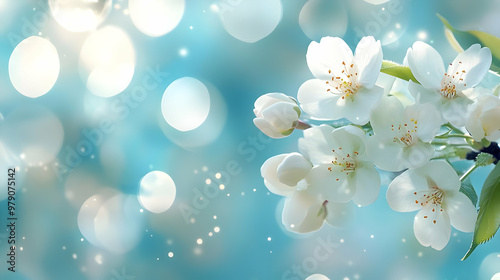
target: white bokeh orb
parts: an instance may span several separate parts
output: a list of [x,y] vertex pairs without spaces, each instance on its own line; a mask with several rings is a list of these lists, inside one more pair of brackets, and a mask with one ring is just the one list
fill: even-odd
[[140,206],[135,197],[131,195],[126,195],[120,193],[107,200],[101,207],[94,218],[95,235],[102,247],[112,252],[120,254],[126,253],[135,247],[139,242],[141,237],[143,221],[141,217]]
[[48,1],[51,13],[57,23],[69,31],[74,32],[83,32],[95,29],[108,15],[112,7],[112,0],[50,0]]
[[366,2],[374,5],[378,5],[383,4],[390,1],[391,0],[363,0]]
[[6,116],[4,124],[0,132],[0,138],[8,150],[14,155],[23,163],[29,166],[41,166],[52,162],[57,156],[62,147],[64,136],[64,132],[62,124],[56,115],[46,108],[41,106],[33,106],[25,105],[15,109]]
[[119,94],[127,88],[131,81],[134,73],[135,63],[135,51],[131,40],[127,34],[122,29],[112,26],[106,26],[94,32],[85,40],[80,53],[79,67],[81,76],[88,90],[95,95],[102,97],[110,97]]
[[231,36],[243,42],[252,43],[256,42],[266,37],[273,32],[279,23],[282,17],[282,5],[281,0],[239,0],[237,1],[221,1],[215,10],[218,13],[224,28]]
[[77,218],[77,224],[81,234],[83,235],[86,240],[95,246],[101,246],[100,242],[97,238],[95,228],[95,219],[97,215],[101,208],[107,200],[114,196],[118,194],[118,191],[108,188],[104,188],[98,193],[87,198],[83,203],[80,208]]
[[499,272],[494,275],[493,276],[491,279],[492,280],[500,280],[500,272]]
[[134,25],[143,33],[149,36],[154,37],[165,35],[174,29],[179,23],[183,17],[185,6],[185,0],[129,0],[129,10],[131,19]]
[[346,32],[348,24],[348,16],[346,7],[343,0],[309,0],[303,7],[299,15],[299,24],[304,33],[312,40],[319,42],[321,38],[325,36],[342,37]]
[[25,39],[18,44],[13,51],[10,57],[9,64],[9,76],[12,84],[17,91],[28,97],[35,98],[44,95],[53,87],[59,75],[60,65],[58,54],[56,49],[50,41],[44,38],[37,36],[32,36]]
[[163,172],[159,171],[152,171],[147,174],[141,179],[140,184],[138,195],[139,201],[144,208],[151,212],[156,213],[161,213],[167,211],[172,205],[175,199],[176,193],[176,187],[174,182],[171,177],[167,174]]
[[306,278],[306,280],[330,280],[329,278],[324,275],[320,274],[313,274]]
[[168,124],[179,131],[192,131],[204,123],[210,111],[210,95],[206,86],[200,81],[191,77],[184,77],[176,80],[168,86],[163,95],[161,103],[161,109],[163,117]]

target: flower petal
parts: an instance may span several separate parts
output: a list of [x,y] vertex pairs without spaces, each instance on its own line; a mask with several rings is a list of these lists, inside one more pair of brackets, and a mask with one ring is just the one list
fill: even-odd
[[437,90],[441,88],[440,83],[445,72],[443,61],[438,52],[431,46],[418,40],[407,53],[408,63],[411,70],[416,79],[421,83],[424,88]]
[[311,42],[308,48],[306,56],[308,66],[313,75],[318,79],[327,80],[333,76],[329,72],[330,69],[336,76],[340,76],[343,67],[342,63],[351,64],[353,57],[352,51],[342,38],[334,37],[323,37],[319,43],[315,42]]
[[337,107],[337,102],[340,97],[341,96],[327,91],[330,87],[326,83],[325,81],[316,79],[312,79],[307,81],[302,84],[298,91],[298,100],[303,110],[312,116],[319,119],[334,120],[342,118],[342,115],[337,112],[335,108]]
[[415,211],[422,208],[421,204],[416,201],[416,197],[415,193],[424,192],[430,191],[429,190],[426,179],[421,176],[416,175],[414,170],[410,169],[401,174],[394,179],[390,184],[388,188],[386,196],[388,204],[394,211],[403,212],[410,212]]
[[278,102],[268,107],[262,111],[262,117],[276,129],[280,132],[283,132],[292,128],[294,128],[299,117],[298,111],[299,109],[298,105],[291,103],[282,102]]
[[285,136],[278,131],[268,122],[265,119],[261,118],[254,118],[253,121],[255,126],[260,130],[266,135],[269,137],[277,139],[285,137]]
[[444,161],[439,160],[431,161],[422,167],[414,170],[416,174],[425,178],[429,178],[435,183],[437,187],[443,190],[448,190],[459,191],[461,184],[459,178],[456,172],[451,165]]
[[257,117],[261,117],[261,111],[266,108],[276,103],[281,102],[293,103],[297,104],[297,102],[293,98],[282,93],[269,93],[261,96],[255,101],[254,106],[255,107],[254,112]]
[[265,161],[261,168],[261,175],[264,179],[264,184],[269,190],[271,192],[278,195],[285,196],[289,196],[293,195],[296,191],[296,187],[291,187],[279,181],[278,174],[278,167],[289,154],[279,154],[281,155],[274,156]]
[[[466,84],[466,88],[474,87],[480,83],[485,76],[489,69],[491,65],[492,60],[492,56],[491,51],[487,48],[483,48],[478,44],[474,44],[464,51],[457,55],[457,56],[453,62],[448,68],[448,74],[454,75],[458,72],[457,81],[459,76],[464,80],[459,82],[465,84]],[[465,70],[465,73],[461,72]]]
[[377,167],[383,170],[394,172],[400,171],[406,168],[404,163],[400,160],[403,158],[403,148],[400,144],[392,142],[392,138],[390,138],[376,134],[376,135],[369,137],[367,143],[367,152],[368,156],[374,163]]
[[429,104],[417,104],[410,106],[405,109],[405,115],[407,119],[413,118],[418,121],[417,126],[417,135],[420,140],[424,142],[428,142],[432,141],[439,131],[441,126],[444,122],[439,111],[437,111],[436,107]]
[[332,226],[337,227],[342,227],[347,224],[351,221],[351,216],[355,210],[354,209],[355,205],[349,202],[345,203],[339,203],[328,201],[325,206],[326,208],[326,216],[325,221]]
[[444,101],[441,107],[441,111],[444,119],[450,123],[455,126],[461,127],[465,126],[469,105],[473,102],[467,98],[461,97],[456,97],[458,98],[451,99]]
[[296,186],[299,181],[303,180],[312,167],[312,164],[302,155],[298,153],[290,153],[283,159],[282,163],[278,166],[277,170],[277,174],[279,181],[287,185],[292,187]]
[[297,191],[292,197],[286,199],[285,202],[282,217],[282,222],[287,229],[288,230],[293,232],[302,233],[312,232],[320,229],[324,222],[326,215],[326,211],[320,211],[323,206],[324,199],[323,201],[317,195],[312,195],[306,190]]
[[442,97],[440,93],[433,89],[427,89],[423,87],[423,86],[412,81],[408,81],[408,89],[415,99],[417,103],[429,103],[436,106],[439,106],[441,101]]
[[381,101],[374,109],[371,114],[370,121],[375,134],[383,139],[387,138],[392,140],[394,134],[391,125],[399,123],[403,117],[404,112],[404,108],[401,102],[395,97],[383,97]]
[[445,211],[432,211],[430,204],[418,212],[414,220],[414,232],[415,236],[420,243],[421,244],[426,247],[430,246],[437,250],[442,250],[447,244],[450,238],[451,232],[450,219],[448,215]]
[[419,141],[418,142],[408,147],[403,148],[403,153],[401,154],[401,158],[397,158],[398,162],[400,162],[406,168],[417,168],[423,166],[428,163],[434,154],[435,150],[430,143],[426,143]]
[[377,199],[380,189],[380,175],[372,164],[368,162],[362,162],[357,165],[355,173],[356,179],[356,192],[352,199],[354,203],[360,206],[365,206],[372,203]]
[[323,164],[314,167],[306,177],[306,180],[309,185],[309,189],[314,193],[321,194],[325,200],[342,203],[350,201],[355,193],[355,179],[354,174],[345,175],[347,173],[336,170],[329,171],[328,168],[334,166],[331,164]]
[[357,67],[359,73],[358,82],[365,87],[371,89],[376,82],[379,75],[383,59],[383,55],[380,41],[376,41],[373,36],[368,36],[362,38],[358,44],[355,51],[354,58],[354,63]]
[[477,211],[469,198],[464,194],[458,191],[449,191],[445,193],[443,204],[443,208],[448,214],[450,218],[451,225],[458,230],[465,232],[473,232],[475,224],[477,217]]
[[369,120],[371,111],[379,102],[384,93],[383,89],[377,86],[374,86],[370,89],[362,87],[354,94],[354,100],[346,100],[338,99],[336,109],[340,116],[345,118],[354,123],[360,125],[366,124]]
[[315,165],[326,163],[331,163],[332,159],[330,144],[331,135],[334,129],[333,127],[326,125],[322,125],[318,126],[312,127],[304,131],[304,138],[300,138],[298,142],[299,151]]

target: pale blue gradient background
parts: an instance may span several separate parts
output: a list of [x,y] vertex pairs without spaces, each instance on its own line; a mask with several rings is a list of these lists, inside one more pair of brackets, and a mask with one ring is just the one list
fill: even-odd
[[[469,247],[472,235],[453,230],[449,245],[442,252],[423,247],[416,241],[412,230],[414,213],[396,213],[389,208],[385,199],[388,180],[384,177],[379,199],[373,205],[354,209],[350,219],[341,229],[325,225],[319,232],[303,235],[285,232],[280,223],[282,202],[280,197],[268,193],[260,176],[260,166],[267,158],[280,153],[296,151],[300,131],[285,139],[269,141],[253,126],[253,103],[258,96],[270,92],[281,92],[295,97],[300,84],[312,77],[306,65],[305,54],[310,40],[302,31],[298,22],[299,13],[306,0],[283,0],[283,18],[275,31],[261,41],[251,44],[241,42],[230,36],[209,7],[215,2],[187,0],[185,14],[177,28],[162,37],[152,38],[140,33],[122,11],[126,1],[121,2],[122,10],[114,9],[102,25],[117,25],[129,34],[136,49],[136,66],[133,79],[127,90],[109,99],[93,97],[86,89],[78,74],[78,51],[88,33],[68,33],[51,18],[35,28],[58,49],[62,72],[50,93],[36,99],[27,98],[16,92],[8,78],[8,61],[14,46],[9,39],[16,35],[23,39],[33,34],[25,32],[25,25],[40,11],[48,11],[45,1],[0,1],[0,112],[6,117],[13,109],[30,105],[43,105],[57,115],[64,127],[64,144],[57,161],[64,162],[67,147],[73,148],[83,139],[82,130],[97,128],[101,117],[116,119],[116,114],[108,111],[89,113],[85,109],[85,101],[100,107],[130,96],[130,90],[141,83],[152,67],[168,74],[125,119],[115,121],[115,132],[105,135],[106,145],[94,147],[95,158],[86,157],[75,170],[98,182],[98,186],[82,185],[82,196],[91,196],[99,186],[107,186],[135,196],[141,178],[150,170],[161,170],[171,175],[177,186],[177,197],[172,208],[161,214],[141,213],[142,233],[138,245],[127,253],[119,255],[94,246],[83,240],[77,225],[78,206],[71,204],[65,196],[65,180],[56,178],[54,166],[25,168],[19,173],[17,241],[24,251],[18,251],[18,273],[6,272],[5,262],[6,246],[5,235],[0,234],[0,279],[104,279],[129,279],[122,272],[138,279],[304,279],[301,273],[292,276],[293,267],[297,265],[304,274],[322,273],[333,279],[489,279],[500,270],[500,237],[479,247],[467,261],[459,261]],[[393,15],[377,35],[382,36],[400,21],[407,30],[398,41],[383,47],[384,57],[401,63],[408,47],[425,31],[425,41],[432,44],[448,62],[456,55],[445,39],[443,26],[435,14],[440,13],[461,29],[480,29],[500,36],[500,5],[493,1],[419,1],[401,0],[403,12]],[[158,124],[161,120],[160,101],[165,88],[173,81],[184,76],[195,77],[220,93],[227,112],[220,135],[213,142],[194,148],[184,147],[166,137]],[[208,177],[215,181],[211,174],[227,170],[227,164],[238,164],[238,173],[220,178],[226,186],[196,215],[194,223],[184,220],[179,207],[183,205],[193,206],[194,189],[202,190]],[[354,30],[364,30],[367,22],[360,22],[360,0],[348,6],[349,24],[344,39],[354,48],[359,38]],[[334,241],[337,247],[312,269],[307,266],[321,242],[317,239]],[[489,171],[485,167],[473,175],[473,183],[479,187]],[[111,147],[108,157],[117,161],[110,165],[102,165],[102,149]],[[5,222],[6,200],[0,202],[1,226]],[[189,50],[186,58],[178,55],[181,48]],[[207,233],[220,226],[220,232],[209,237]],[[369,7],[378,13],[384,5]],[[102,255],[102,265],[94,259],[97,254]],[[203,245],[195,244],[198,237],[203,239]],[[174,258],[167,257],[168,252],[174,252]]]

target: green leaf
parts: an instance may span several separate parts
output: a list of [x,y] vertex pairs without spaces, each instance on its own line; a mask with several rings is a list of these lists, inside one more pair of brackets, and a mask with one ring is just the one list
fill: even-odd
[[492,54],[492,64],[490,70],[500,74],[500,38],[497,37],[482,31],[462,31],[454,28],[445,18],[438,14],[437,15],[443,23],[447,29],[451,31],[456,40],[461,46],[462,48],[466,49],[474,44],[479,44],[490,49]]
[[470,180],[470,178],[466,178],[462,183],[460,188],[460,192],[464,193],[471,201],[475,207],[476,206],[477,206],[478,197],[476,192]]
[[471,254],[477,246],[490,240],[496,233],[500,225],[500,164],[497,164],[487,178],[481,192],[479,204],[480,209],[476,223],[471,246],[469,250],[462,260],[464,260],[471,255]]
[[382,64],[382,66],[380,72],[399,78],[407,81],[411,80],[416,83],[419,83],[414,76],[411,71],[409,67],[407,66],[400,65],[394,62],[386,60],[384,60]]

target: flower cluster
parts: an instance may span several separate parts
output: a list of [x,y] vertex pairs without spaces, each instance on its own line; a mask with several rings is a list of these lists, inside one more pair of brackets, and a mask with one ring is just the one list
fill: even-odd
[[[450,240],[451,226],[463,232],[472,232],[478,213],[470,198],[460,191],[461,182],[468,174],[460,178],[448,159],[455,157],[466,158],[466,153],[481,143],[483,149],[500,138],[500,99],[489,90],[477,87],[487,73],[492,61],[491,51],[476,44],[459,54],[446,69],[439,53],[427,43],[417,42],[408,50],[402,67],[411,70],[412,78],[405,81],[380,73],[383,66],[383,54],[380,42],[371,37],[363,37],[353,53],[348,45],[340,38],[325,37],[318,43],[312,41],[307,51],[307,64],[315,79],[307,80],[298,90],[297,99],[278,93],[271,93],[259,97],[255,103],[255,125],[267,135],[274,138],[286,137],[296,129],[303,130],[303,137],[298,140],[298,152],[273,156],[262,165],[261,174],[268,189],[275,194],[287,197],[282,216],[285,227],[290,231],[304,233],[320,229],[325,221],[335,225],[339,220],[339,213],[351,201],[360,207],[373,203],[378,197],[381,185],[379,170],[401,173],[389,184],[386,196],[389,205],[394,211],[405,212],[418,211],[414,220],[414,235],[422,245],[441,250]],[[313,126],[300,119],[302,110],[313,120],[329,121],[329,123]]]

